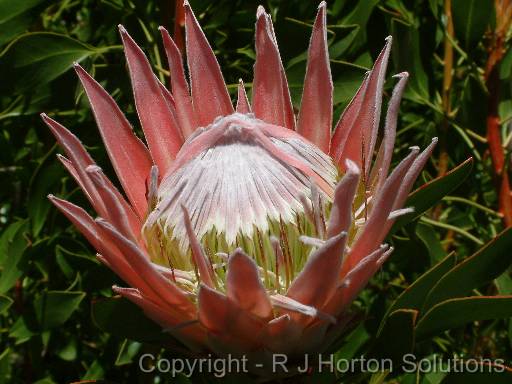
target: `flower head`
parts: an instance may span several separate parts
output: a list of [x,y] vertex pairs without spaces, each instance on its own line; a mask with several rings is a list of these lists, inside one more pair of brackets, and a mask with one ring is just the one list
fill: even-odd
[[100,218],[94,219],[79,206],[50,195],[50,200],[69,218],[98,251],[98,259],[119,275],[131,288],[114,287],[114,291],[139,305],[149,317],[193,351],[246,354],[259,361],[272,352],[295,354],[325,349],[345,327],[349,305],[393,250],[383,242],[395,218],[409,210],[402,205],[431,152],[436,140],[421,154],[416,146],[389,175],[399,104],[408,76],[406,72],[395,76],[399,79],[391,97],[380,142],[378,138],[383,85],[392,40],[388,37],[384,48],[332,132],[333,92],[326,37],[326,4],[320,3],[308,51],[308,62],[300,111],[295,115],[270,16],[259,6],[256,25],[256,59],[250,104],[240,80],[236,109],[231,103],[218,63],[188,3],[185,3],[188,80],[185,75],[181,53],[165,29],[160,28],[171,72],[170,91],[159,82],[143,52],[120,25],[136,105],[146,144],[137,138],[113,98],[78,65],[74,66],[88,97],[106,149],[125,194],[117,190],[71,132],[46,115],[41,115],[69,157],[58,157],[78,183]]

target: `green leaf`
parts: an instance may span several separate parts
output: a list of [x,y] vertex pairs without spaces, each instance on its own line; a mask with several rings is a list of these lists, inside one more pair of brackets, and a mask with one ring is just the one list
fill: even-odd
[[21,1],[5,0],[0,0],[0,45],[2,45],[9,41],[15,36],[25,31],[34,19],[34,12],[28,12],[46,0],[25,0]]
[[388,316],[384,327],[380,329],[371,353],[372,356],[383,359],[388,358],[399,364],[405,354],[413,352],[415,340],[414,326],[418,315],[418,310],[402,309],[398,309]]
[[93,302],[92,307],[92,312],[93,320],[99,328],[109,333],[119,337],[144,342],[163,342],[167,337],[162,331],[161,327],[146,317],[142,310],[138,306],[123,298],[115,297],[113,298],[103,299]]
[[28,244],[25,234],[27,230],[27,220],[12,223],[6,230],[0,239],[0,265],[2,268],[0,275],[0,294],[5,293],[13,287],[16,281],[23,273],[23,269],[24,263],[23,256]]
[[505,55],[500,64],[500,79],[503,80],[508,80],[511,78],[512,74],[512,49],[508,49],[507,53]]
[[17,117],[36,114],[39,114],[47,104],[51,98],[51,93],[50,86],[46,85],[34,90],[34,92],[20,96],[15,99],[11,107],[0,113],[0,119],[5,119],[11,117]]
[[0,266],[4,265],[8,258],[9,249],[13,242],[14,238],[20,230],[24,229],[27,223],[27,220],[21,220],[13,223],[8,226],[4,231],[0,237]]
[[96,360],[94,360],[94,361],[88,369],[84,376],[81,378],[86,382],[91,382],[88,380],[96,380],[104,378],[105,370],[98,359]]
[[438,14],[440,9],[442,5],[439,0],[429,0],[429,5],[432,12],[432,13],[436,19],[438,18]]
[[4,0],[0,0],[0,23],[3,23],[23,13],[39,4],[45,0],[26,0],[20,1]]
[[452,253],[445,257],[445,258],[422,275],[407,288],[402,293],[391,306],[388,312],[390,313],[397,310],[406,308],[419,310],[423,307],[424,302],[433,286],[439,281],[439,279],[455,266],[456,260],[455,254]]
[[504,272],[512,262],[512,228],[509,228],[501,233],[494,239],[488,243],[476,253],[463,261],[452,269],[442,277],[430,292],[424,307],[426,310],[435,304],[447,299],[467,295],[471,290],[480,286],[496,278]]
[[422,64],[420,52],[420,35],[418,29],[413,25],[404,24],[404,22],[393,18],[391,25],[391,33],[394,39],[394,48],[392,52],[393,57],[393,61],[396,67],[397,72],[406,71],[410,73],[410,77],[409,84],[405,92],[405,96],[417,102],[424,103],[424,101],[429,99],[429,84],[427,75]]
[[442,244],[435,229],[430,225],[420,222],[418,222],[415,228],[416,235],[424,244],[428,251],[431,260],[431,264],[435,264],[440,261],[446,257],[447,253]]
[[397,219],[390,232],[390,235],[394,233],[400,228],[422,214],[427,210],[436,204],[445,196],[449,194],[459,186],[469,175],[473,166],[473,159],[471,157],[444,175],[428,182],[410,194],[404,206],[414,208],[414,212],[405,215]]
[[12,351],[10,348],[6,348],[0,355],[0,383],[9,383],[11,378],[11,372],[13,365],[12,361],[11,360]]
[[14,300],[9,297],[4,295],[0,295],[0,314],[4,314],[10,307],[13,304]]
[[470,370],[474,370],[478,372],[449,372],[440,384],[490,384],[488,383],[497,384],[510,384],[512,381],[512,370],[506,367],[498,365],[494,365],[482,364],[482,368],[478,369],[470,366]]
[[478,296],[474,297],[469,297],[450,299],[437,304],[430,309],[419,321],[416,327],[416,336],[418,340],[432,337],[442,331],[458,327],[474,321],[504,318],[512,317],[512,296]]
[[32,328],[29,324],[32,320],[22,316],[20,316],[11,327],[9,331],[9,336],[16,339],[16,344],[20,344],[31,338],[31,337],[37,333],[32,330]]
[[452,0],[452,10],[453,20],[456,38],[462,41],[466,51],[468,51],[474,48],[482,38],[493,17],[494,9],[492,1],[471,0]]
[[36,173],[31,182],[27,209],[31,220],[32,230],[33,237],[37,237],[45,223],[48,212],[52,205],[46,197],[58,184],[62,175],[61,170],[61,165],[56,163],[56,162],[48,166],[39,168]]
[[[342,25],[349,25],[347,26],[357,25],[360,27],[357,31],[357,38],[354,39],[353,43],[350,48],[350,55],[356,51],[365,44],[367,39],[366,34],[366,26],[375,7],[379,2],[379,0],[362,0],[357,2],[352,11],[342,20]],[[384,44],[384,40],[382,43]]]
[[77,355],[77,340],[74,338],[70,338],[66,345],[63,346],[63,347],[56,351],[56,354],[62,359],[66,361],[73,361],[76,359]]
[[336,42],[329,46],[329,57],[332,59],[341,58],[352,44],[356,38],[359,32],[360,27],[358,24],[348,27],[352,29],[345,37],[341,38],[343,39],[336,38]]
[[32,384],[57,384],[49,377],[38,380]]
[[53,291],[49,291],[44,293],[35,300],[34,307],[37,319],[42,330],[54,328],[62,324],[71,316],[85,296],[85,292]]
[[1,90],[5,93],[22,93],[41,86],[50,82],[57,78],[69,69],[75,61],[78,62],[99,51],[90,46],[64,35],[46,32],[37,32],[22,35],[10,43],[0,55],[0,72]]
[[123,342],[120,349],[115,362],[115,366],[120,366],[132,363],[133,359],[138,353],[142,345],[141,343],[130,341],[126,339]]
[[340,69],[341,74],[333,79],[333,100],[335,104],[341,103],[346,104],[350,101],[355,94],[361,83],[364,78],[364,73],[361,69],[350,67],[345,66],[341,64],[335,63],[331,63],[333,68],[341,67],[345,67],[341,70]]
[[460,104],[461,110],[458,115],[458,119],[464,128],[468,128],[478,133],[482,132],[486,124],[488,99],[489,95],[487,90],[481,79],[474,75],[470,75],[462,82],[463,86],[462,99]]
[[505,274],[500,275],[495,281],[496,286],[500,295],[512,295],[512,278],[509,274],[503,273]]
[[364,326],[364,323],[361,322],[348,336],[342,338],[340,345],[335,347],[336,353],[336,357],[340,359],[352,359],[362,347],[370,338],[370,336]]

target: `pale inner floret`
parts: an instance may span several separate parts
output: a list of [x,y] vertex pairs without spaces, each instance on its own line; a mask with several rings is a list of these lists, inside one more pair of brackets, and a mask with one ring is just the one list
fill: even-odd
[[271,234],[278,236],[283,226],[299,225],[298,220],[304,213],[304,198],[311,204],[311,184],[317,185],[321,198],[328,203],[332,201],[332,193],[339,173],[329,156],[294,132],[285,128],[269,125],[248,114],[235,114],[218,119],[207,128],[203,128],[186,142],[176,159],[177,168],[171,170],[163,179],[158,190],[158,203],[145,223],[144,234],[149,248],[159,254],[176,268],[191,269],[190,259],[187,255],[189,242],[184,221],[183,206],[188,210],[195,235],[213,252],[228,251],[239,246],[244,247],[246,241],[253,243],[256,236],[268,238]]

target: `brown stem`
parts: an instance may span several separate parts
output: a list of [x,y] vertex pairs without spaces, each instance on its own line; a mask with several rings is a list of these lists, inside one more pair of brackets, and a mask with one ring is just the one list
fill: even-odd
[[446,32],[444,40],[444,61],[442,99],[442,105],[444,113],[444,117],[441,124],[440,141],[440,156],[438,166],[438,176],[442,176],[445,175],[448,169],[448,162],[449,158],[447,150],[447,133],[449,126],[449,117],[451,113],[451,100],[450,96],[453,77],[453,47],[450,39],[453,38],[454,32],[454,28],[452,16],[452,5],[451,0],[445,0],[444,5],[444,10],[446,21]]
[[501,141],[500,120],[498,110],[500,90],[499,65],[505,53],[505,42],[506,34],[512,22],[511,12],[512,6],[512,1],[508,0],[495,0],[496,16],[496,27],[491,38],[489,50],[489,54],[485,70],[485,80],[489,95],[487,119],[487,137],[490,155],[492,161],[494,177],[498,194],[499,204],[499,211],[503,216],[504,224],[508,227],[512,226],[512,198],[509,177],[505,163],[506,155]]
[[498,113],[499,93],[499,87],[500,83],[498,71],[495,65],[490,73],[486,82],[489,93],[487,124],[487,139],[492,162],[496,186],[498,192],[499,202],[499,211],[503,216],[504,223],[507,227],[512,225],[512,203],[509,179],[505,163],[505,155],[501,140],[500,125],[500,121]]
[[[444,176],[448,170],[449,157],[447,147],[447,134],[449,127],[449,117],[451,113],[451,98],[450,98],[453,75],[453,47],[450,40],[454,35],[454,29],[452,17],[452,5],[451,0],[445,0],[444,5],[444,10],[446,21],[446,29],[444,41],[443,77],[442,100],[442,107],[444,114],[439,133],[439,149],[440,151],[438,164],[437,166],[438,176]],[[433,219],[438,219],[442,212],[442,204],[438,204],[433,210],[432,215]]]

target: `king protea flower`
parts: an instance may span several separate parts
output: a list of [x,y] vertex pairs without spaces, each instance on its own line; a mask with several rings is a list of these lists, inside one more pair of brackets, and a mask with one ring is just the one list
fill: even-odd
[[71,132],[46,115],[41,115],[69,157],[58,157],[80,186],[99,217],[94,220],[84,209],[53,196],[49,197],[98,251],[98,259],[121,277],[130,288],[112,287],[115,292],[140,306],[147,316],[194,352],[244,354],[260,361],[274,352],[292,355],[325,350],[347,324],[349,305],[393,250],[383,242],[396,217],[411,210],[403,206],[414,182],[432,152],[436,139],[421,154],[416,146],[389,175],[400,100],[409,75],[401,72],[390,100],[382,134],[378,136],[384,79],[392,40],[388,36],[385,46],[332,133],[333,90],[326,37],[326,3],[320,3],[310,42],[303,94],[299,112],[295,115],[270,16],[259,6],[256,24],[256,58],[250,103],[241,80],[234,109],[216,58],[187,2],[185,2],[186,50],[189,79],[186,78],[181,53],[165,29],[160,27],[170,69],[170,91],[157,80],[144,53],[120,25],[137,111],[147,144],[135,136],[129,122],[107,92],[78,65],[74,66],[87,95],[106,149],[124,192],[118,191]]

